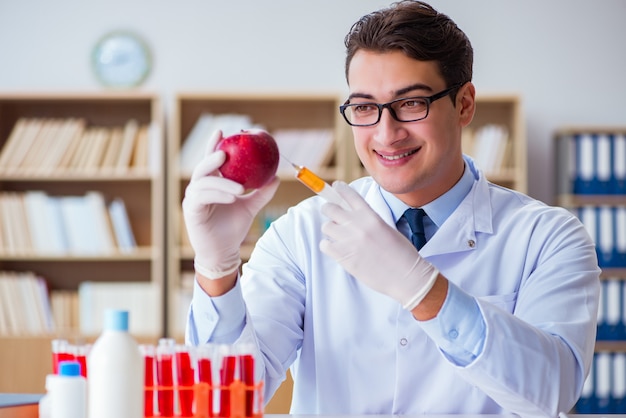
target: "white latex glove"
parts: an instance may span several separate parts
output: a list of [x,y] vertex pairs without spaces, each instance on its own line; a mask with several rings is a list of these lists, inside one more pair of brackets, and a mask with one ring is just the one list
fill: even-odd
[[397,230],[387,224],[368,204],[358,193],[342,182],[336,182],[332,185],[352,209],[348,211],[333,203],[325,203],[322,207],[322,213],[330,219],[322,227],[322,232],[328,237],[320,242],[320,248],[322,252],[336,260],[347,272],[372,289],[389,296],[401,303],[404,308],[410,311],[416,307],[431,289],[439,273],[434,266],[422,258],[411,242]]
[[261,188],[246,194],[242,185],[234,181],[221,177],[218,168],[224,163],[226,155],[222,150],[215,151],[215,146],[222,136],[222,132],[218,130],[212,136],[207,144],[207,151],[200,163],[194,168],[190,182],[187,186],[182,204],[185,224],[191,245],[195,253],[194,265],[196,272],[210,279],[218,279],[236,271],[240,264],[240,247],[260,209],[267,204],[274,194],[279,184],[277,177]]

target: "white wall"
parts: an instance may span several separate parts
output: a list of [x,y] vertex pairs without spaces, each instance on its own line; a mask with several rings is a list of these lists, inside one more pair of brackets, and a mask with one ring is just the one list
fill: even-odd
[[[92,74],[89,60],[92,47],[103,34],[113,29],[124,28],[135,30],[146,38],[154,54],[154,70],[141,89],[162,94],[169,109],[176,91],[345,91],[343,38],[351,24],[363,14],[388,4],[392,0],[177,0],[0,0],[0,91],[97,91],[101,89]],[[626,0],[432,0],[432,5],[454,18],[471,39],[475,50],[475,83],[479,92],[516,92],[522,94],[529,140],[529,194],[548,202],[553,203],[553,131],[564,124],[626,125]]]

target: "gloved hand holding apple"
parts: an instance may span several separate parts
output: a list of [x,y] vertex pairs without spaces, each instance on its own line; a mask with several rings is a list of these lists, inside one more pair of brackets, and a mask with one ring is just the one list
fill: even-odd
[[223,138],[222,132],[218,130],[212,136],[207,144],[206,154],[201,161],[194,169],[182,203],[185,224],[191,245],[195,253],[194,265],[196,272],[209,279],[218,279],[229,275],[237,270],[240,264],[240,247],[260,209],[268,203],[278,187],[279,181],[275,174],[278,166],[279,158],[278,148],[275,141],[267,132],[260,130],[244,130],[234,135]]

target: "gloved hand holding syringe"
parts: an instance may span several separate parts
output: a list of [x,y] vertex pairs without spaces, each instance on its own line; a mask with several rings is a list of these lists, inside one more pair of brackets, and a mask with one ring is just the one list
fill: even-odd
[[320,177],[304,166],[295,164],[281,154],[281,157],[293,167],[296,171],[296,177],[300,182],[306,186],[312,191],[325,199],[329,202],[337,204],[347,210],[351,210],[350,206],[346,203],[335,189],[334,189]]

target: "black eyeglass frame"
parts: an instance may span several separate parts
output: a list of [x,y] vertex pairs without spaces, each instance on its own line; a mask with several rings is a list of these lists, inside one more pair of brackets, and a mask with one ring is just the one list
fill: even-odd
[[[373,102],[355,103],[349,103],[350,99],[347,100],[344,104],[339,106],[339,110],[343,117],[350,126],[362,127],[373,126],[379,123],[382,116],[383,109],[388,109],[393,119],[399,122],[414,122],[426,119],[429,113],[430,106],[433,102],[450,94],[455,90],[463,86],[464,83],[458,83],[442,91],[430,96],[415,96],[399,98],[386,103],[381,104]],[[424,116],[416,119],[406,120],[399,119],[395,111],[391,106],[400,101],[410,100],[411,99],[417,99],[424,100],[426,104],[426,111]],[[375,122],[364,124],[355,124],[351,122],[346,115],[346,110],[351,107],[361,106],[366,105],[376,106],[378,109],[378,117]]]

